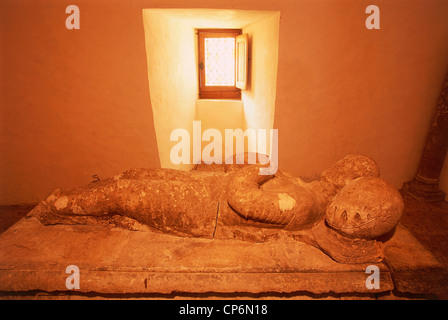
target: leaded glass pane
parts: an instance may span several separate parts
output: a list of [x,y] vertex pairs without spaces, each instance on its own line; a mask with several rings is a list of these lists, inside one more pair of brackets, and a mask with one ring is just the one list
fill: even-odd
[[235,86],[235,38],[205,38],[204,44],[205,54],[205,82],[206,86]]

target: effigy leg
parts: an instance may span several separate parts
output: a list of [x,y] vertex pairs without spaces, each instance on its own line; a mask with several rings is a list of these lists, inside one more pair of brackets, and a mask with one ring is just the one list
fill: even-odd
[[185,236],[191,236],[212,237],[216,221],[218,195],[211,186],[214,182],[212,177],[201,178],[192,176],[187,173],[173,170],[130,170],[112,178],[90,184],[86,186],[70,190],[56,190],[44,201],[39,204],[39,212],[38,219],[45,224],[75,222],[81,223],[95,218],[100,219],[113,215],[131,218],[151,228],[162,232]]

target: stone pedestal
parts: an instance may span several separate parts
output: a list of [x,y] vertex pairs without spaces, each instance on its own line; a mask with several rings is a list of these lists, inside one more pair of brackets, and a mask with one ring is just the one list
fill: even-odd
[[[235,240],[185,238],[147,231],[133,231],[102,226],[70,226],[64,225],[44,226],[34,218],[25,218],[0,235],[0,290],[3,296],[30,295],[40,292],[48,295],[73,294],[101,297],[110,297],[118,294],[143,297],[147,295],[153,298],[178,293],[195,295],[208,293],[225,294],[256,294],[260,293],[333,294],[367,294],[386,293],[396,289],[406,293],[437,294],[437,286],[442,286],[442,290],[446,290],[446,280],[441,282],[444,267],[400,224],[394,234],[384,242],[385,250],[385,260],[377,265],[380,271],[380,289],[370,289],[366,287],[366,264],[341,264],[334,261],[317,248],[291,238],[258,243]],[[76,265],[80,271],[80,289],[67,290],[66,285],[68,265]]]
[[404,185],[404,190],[413,197],[419,200],[428,202],[439,201],[443,201],[445,197],[445,193],[439,189],[439,178],[447,152],[448,144],[448,75],[444,83],[443,87],[430,129],[428,135],[420,163],[417,174],[413,180]]

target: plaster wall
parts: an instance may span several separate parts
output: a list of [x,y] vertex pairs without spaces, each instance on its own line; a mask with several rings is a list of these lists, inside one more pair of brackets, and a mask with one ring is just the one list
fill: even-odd
[[249,37],[250,58],[248,74],[249,74],[247,90],[242,91],[242,99],[244,107],[245,123],[245,129],[249,128],[254,129],[266,129],[266,154],[270,155],[270,129],[273,129],[275,110],[276,87],[277,81],[278,51],[280,12],[269,17],[243,28],[243,33],[247,33]]
[[149,84],[149,89],[154,117],[154,122],[161,167],[177,169],[191,169],[193,164],[173,164],[170,158],[170,150],[178,141],[170,141],[171,132],[178,128],[188,130],[189,136],[193,137],[192,126],[196,111],[197,87],[195,45],[195,34],[193,29],[183,21],[153,10],[143,10],[143,16],[147,57],[147,65]]
[[[197,112],[197,116],[196,120],[201,121],[201,128],[203,132],[209,129],[214,129],[218,130],[222,141],[222,147],[221,151],[222,157],[221,159],[224,164],[226,157],[225,149],[226,139],[225,130],[228,129],[234,130],[239,129],[243,130],[244,126],[244,121],[243,104],[241,100],[212,100],[198,99],[196,103]],[[210,142],[203,141],[201,151]],[[236,147],[236,143],[234,143],[234,151]]]

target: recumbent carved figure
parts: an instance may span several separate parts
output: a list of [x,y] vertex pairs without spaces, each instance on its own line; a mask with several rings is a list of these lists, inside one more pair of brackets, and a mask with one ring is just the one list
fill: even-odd
[[336,261],[342,263],[357,263],[380,262],[383,258],[382,245],[378,238],[394,229],[400,219],[403,209],[403,200],[397,189],[379,177],[379,170],[375,161],[368,157],[357,155],[348,155],[321,174],[321,180],[308,183],[279,170],[275,175],[259,175],[260,164],[244,165],[225,165],[225,173],[218,175],[206,175],[197,171],[186,172],[169,169],[133,169],[109,179],[93,182],[86,186],[70,190],[56,190],[32,211],[29,216],[36,216],[44,225],[59,224],[110,224],[133,230],[147,229],[185,237],[228,238],[250,241],[267,241],[289,236],[317,247]]

